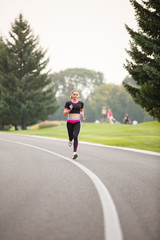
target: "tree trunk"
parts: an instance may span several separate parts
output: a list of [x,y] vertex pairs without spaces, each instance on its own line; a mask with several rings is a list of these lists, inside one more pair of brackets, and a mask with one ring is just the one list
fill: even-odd
[[26,130],[27,128],[26,127],[26,123],[24,121],[22,124],[22,130]]
[[15,129],[15,131],[18,130],[18,126],[16,125],[14,125]]

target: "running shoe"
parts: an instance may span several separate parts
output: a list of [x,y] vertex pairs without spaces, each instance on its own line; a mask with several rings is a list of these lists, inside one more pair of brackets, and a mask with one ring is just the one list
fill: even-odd
[[78,156],[77,152],[74,152],[72,159],[76,159]]
[[72,141],[69,140],[68,144],[70,148],[72,145]]

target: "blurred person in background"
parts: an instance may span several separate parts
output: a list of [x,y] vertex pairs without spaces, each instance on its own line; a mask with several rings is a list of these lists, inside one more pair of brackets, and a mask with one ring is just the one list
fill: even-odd
[[104,105],[101,112],[102,116],[103,122],[106,122],[107,112],[106,108],[105,107]]
[[123,120],[124,124],[130,124],[130,119],[128,114],[127,112]]
[[108,116],[109,122],[110,124],[114,124],[113,119],[114,119],[113,114],[109,108],[108,111]]

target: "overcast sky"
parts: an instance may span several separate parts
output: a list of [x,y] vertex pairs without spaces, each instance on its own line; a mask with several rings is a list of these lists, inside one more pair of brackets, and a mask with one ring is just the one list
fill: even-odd
[[8,33],[11,29],[11,25],[21,12],[26,20],[27,20],[34,32],[35,36],[39,35],[39,45],[43,48],[48,50],[47,55],[50,59],[49,67],[52,73],[69,68],[81,67],[98,71],[103,72],[107,83],[121,84],[121,83],[128,73],[123,66],[125,60],[128,56],[125,51],[125,47],[129,49],[129,40],[130,38],[124,26],[125,23],[134,29],[136,29],[136,22],[133,8],[128,0],[0,0],[0,34],[5,37],[8,37]]

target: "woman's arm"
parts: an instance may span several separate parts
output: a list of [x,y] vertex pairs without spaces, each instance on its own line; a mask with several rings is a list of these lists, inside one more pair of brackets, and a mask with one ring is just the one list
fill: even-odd
[[73,105],[72,104],[69,106],[69,110],[66,103],[63,114],[65,117],[68,113],[69,115],[69,112],[73,109]]
[[81,118],[84,120],[85,120],[83,107],[80,111]]
[[63,115],[66,116],[68,114],[70,113],[68,112],[72,111],[68,109],[64,109]]

